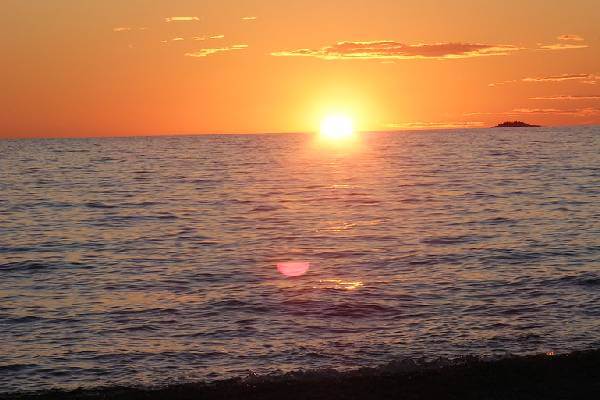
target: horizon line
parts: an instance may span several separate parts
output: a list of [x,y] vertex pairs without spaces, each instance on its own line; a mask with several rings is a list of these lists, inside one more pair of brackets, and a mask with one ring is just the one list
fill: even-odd
[[[276,135],[305,134],[309,135],[316,134],[316,131],[290,131],[270,132],[208,132],[186,133],[165,132],[155,133],[110,134],[106,135],[102,134],[97,134],[77,136],[65,135],[33,136],[15,137],[4,137],[0,136],[0,140],[4,140],[8,141],[15,140],[39,140],[62,139],[82,139],[139,138],[187,136],[214,136],[221,135],[225,136],[244,135]],[[484,130],[498,128],[497,126],[482,126],[468,127],[463,127],[416,128],[400,129],[362,130],[356,132],[360,134],[379,133],[423,132],[447,131],[470,130]],[[600,126],[600,123],[593,123],[589,124],[541,125],[542,128],[579,127],[589,127]],[[510,128],[500,128],[503,129],[512,129]]]

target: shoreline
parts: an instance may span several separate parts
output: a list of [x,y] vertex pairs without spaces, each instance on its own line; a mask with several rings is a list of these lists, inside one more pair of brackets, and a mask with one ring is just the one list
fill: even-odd
[[184,383],[155,388],[113,387],[21,393],[16,392],[0,394],[0,400],[15,399],[59,400],[86,399],[90,400],[99,399],[250,399],[272,400],[317,399],[386,399],[390,398],[417,399],[566,399],[600,398],[600,349],[557,355],[544,354],[528,356],[518,356],[493,360],[483,360],[476,357],[467,357],[452,361],[448,360],[425,362],[408,360],[396,362],[381,367],[360,369],[346,372],[331,370],[301,371],[279,375],[272,375],[230,379],[212,382]]

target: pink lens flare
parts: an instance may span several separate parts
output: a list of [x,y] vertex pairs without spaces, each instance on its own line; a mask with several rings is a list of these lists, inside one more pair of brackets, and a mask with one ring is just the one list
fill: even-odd
[[280,273],[288,277],[295,277],[304,275],[308,271],[310,267],[310,262],[283,262],[277,264],[277,268]]

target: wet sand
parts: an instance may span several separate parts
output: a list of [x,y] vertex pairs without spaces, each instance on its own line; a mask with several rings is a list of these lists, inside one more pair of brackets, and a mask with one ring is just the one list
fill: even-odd
[[226,399],[266,400],[323,399],[549,399],[600,399],[600,349],[561,355],[541,355],[509,358],[492,361],[482,361],[474,358],[451,362],[416,363],[411,361],[400,362],[383,367],[345,372],[328,371],[300,372],[282,375],[225,380],[212,383],[191,383],[151,389],[147,388],[113,388],[66,391],[55,391],[33,394],[10,394],[0,395],[0,399],[72,400],[77,399]]

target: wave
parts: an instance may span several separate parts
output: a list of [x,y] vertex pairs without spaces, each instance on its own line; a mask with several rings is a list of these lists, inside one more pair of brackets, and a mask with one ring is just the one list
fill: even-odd
[[449,245],[453,244],[474,243],[487,239],[492,238],[490,236],[461,235],[463,236],[441,236],[426,238],[421,240],[422,243],[432,245]]
[[74,262],[52,261],[41,261],[27,260],[25,261],[17,261],[0,264],[0,272],[14,271],[23,272],[34,272],[67,268],[79,268],[77,269],[86,268],[93,268],[93,266],[81,263]]
[[600,274],[589,272],[579,274],[575,275],[569,275],[558,278],[551,279],[546,281],[546,283],[563,283],[587,287],[595,287],[600,285]]
[[[17,399],[57,400],[66,399],[162,399],[166,398],[177,399],[272,399],[387,399],[392,398],[415,399],[468,399],[491,398],[531,399],[599,398],[600,393],[600,349],[557,355],[551,351],[543,354],[494,358],[475,356],[466,356],[453,359],[435,358],[398,359],[378,367],[363,367],[345,371],[332,368],[273,373],[265,375],[256,375],[250,371],[247,375],[220,381],[184,382],[145,386],[110,386],[64,390],[17,392],[0,394],[0,400]],[[27,365],[13,365],[10,369],[28,369]]]
[[119,206],[111,205],[99,202],[87,202],[89,203],[85,203],[85,206],[89,208],[90,208],[111,209],[116,208]]

